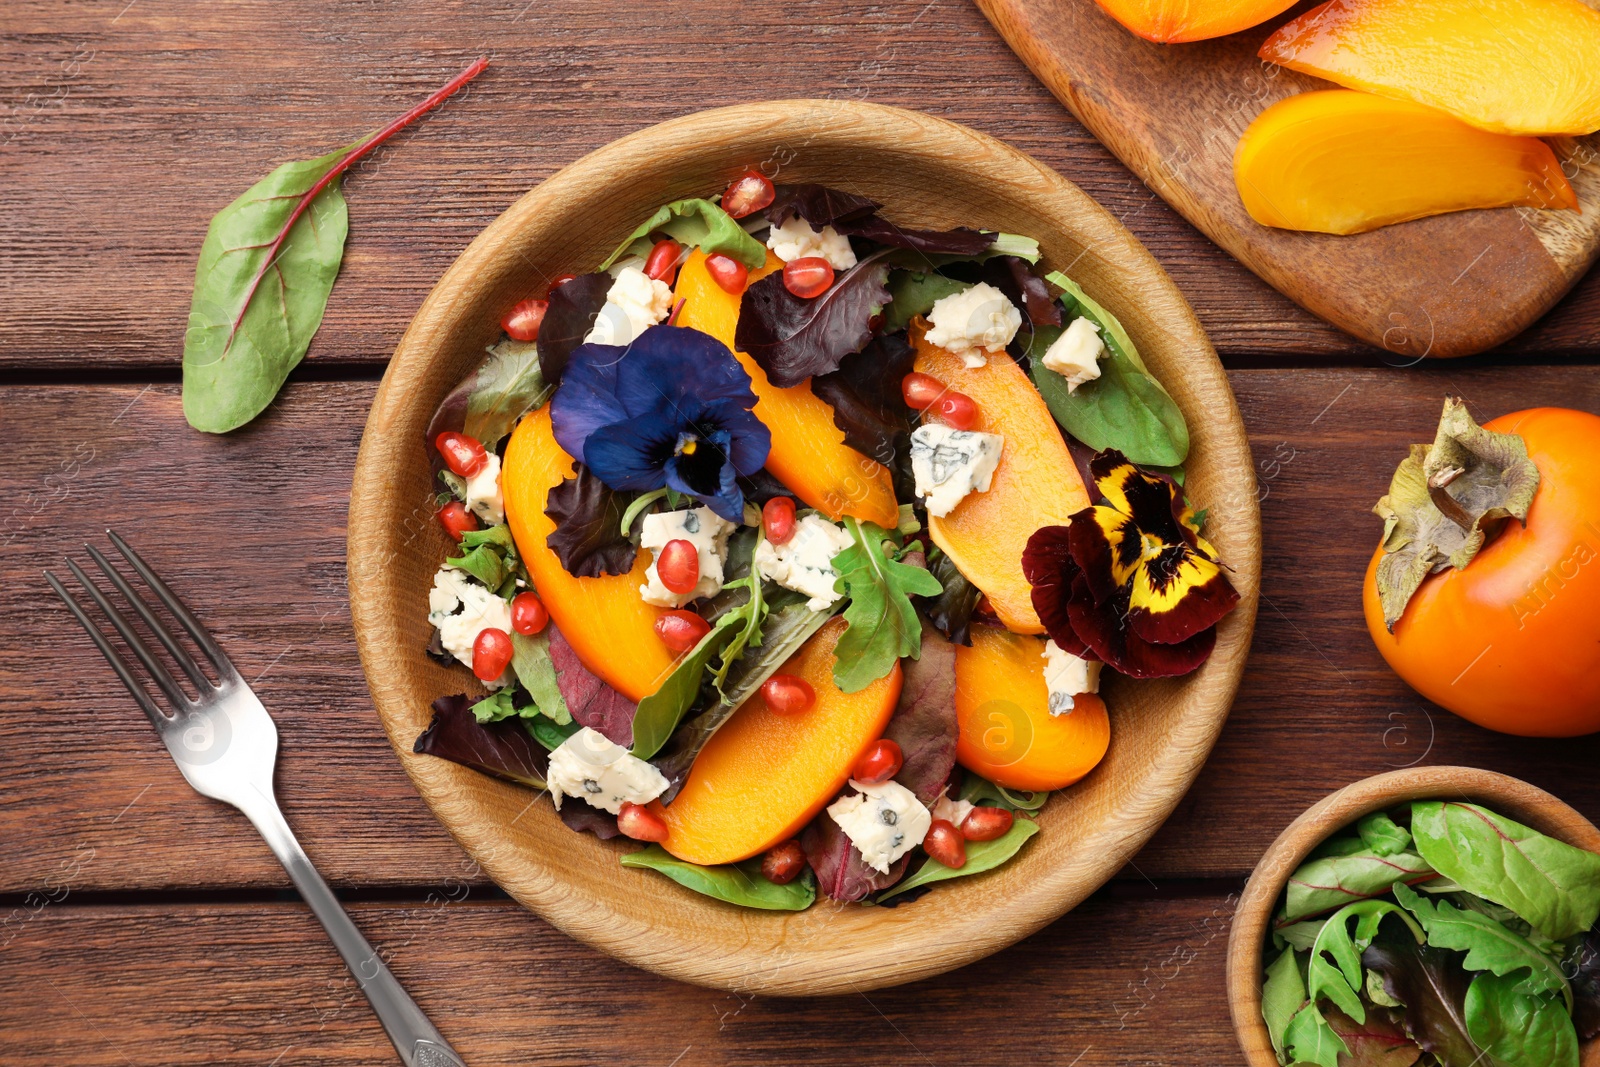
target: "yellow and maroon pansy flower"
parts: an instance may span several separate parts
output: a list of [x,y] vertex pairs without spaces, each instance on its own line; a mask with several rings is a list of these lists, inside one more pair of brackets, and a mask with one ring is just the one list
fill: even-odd
[[1104,503],[1071,515],[1068,526],[1043,527],[1032,535],[1023,556],[1023,568],[1033,588],[1032,602],[1051,638],[1067,652],[1102,661],[1123,674],[1140,678],[1182,675],[1196,669],[1209,655],[1215,643],[1215,625],[1239,600],[1211,545],[1197,535],[1199,527],[1172,478],[1140,471],[1120,453],[1110,449],[1094,457],[1090,470]]

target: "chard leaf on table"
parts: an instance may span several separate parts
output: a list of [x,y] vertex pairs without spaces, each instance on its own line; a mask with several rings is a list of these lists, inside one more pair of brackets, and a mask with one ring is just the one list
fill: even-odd
[[1030,838],[1039,832],[1038,824],[1026,818],[1017,818],[1005,835],[990,841],[966,842],[967,864],[960,868],[950,868],[930,857],[911,875],[877,898],[876,902],[881,904],[912,890],[946,880],[987,872],[1000,866],[1017,854]]
[[516,720],[487,724],[477,722],[472,711],[472,701],[464,695],[440,697],[432,703],[434,714],[431,723],[415,741],[413,752],[434,756],[471,767],[484,773],[537,789],[545,789],[549,758]]
[[956,280],[930,271],[926,272],[899,269],[891,272],[886,283],[890,299],[883,312],[885,319],[881,328],[885,333],[896,333],[905,330],[914,317],[927,314],[937,300],[966,290],[972,283]]
[[1465,995],[1463,1010],[1468,1031],[1473,1041],[1486,1055],[1486,1061],[1500,1067],[1579,1067],[1578,1039],[1573,1022],[1560,998],[1551,993],[1530,993],[1516,979],[1480,973],[1473,980]]
[[655,870],[691,890],[731,903],[759,909],[796,911],[803,910],[812,904],[816,895],[815,882],[809,871],[786,885],[777,885],[767,880],[760,872],[760,858],[738,864],[711,866],[698,865],[673,857],[658,845],[651,844],[642,850],[621,856],[622,866]]
[[882,262],[883,252],[868,256],[843,273],[827,291],[811,300],[797,297],[785,287],[782,272],[775,272],[749,286],[744,295],[735,332],[735,347],[755,360],[776,387],[793,387],[811,377],[835,371],[845,357],[864,348],[874,335],[869,321],[890,299],[885,283],[889,268]]
[[1396,884],[1394,891],[1397,901],[1414,915],[1426,932],[1428,943],[1436,947],[1466,952],[1461,966],[1473,971],[1488,971],[1497,976],[1514,978],[1514,985],[1522,994],[1559,993],[1567,1009],[1572,1007],[1572,993],[1559,965],[1518,934],[1485,915],[1475,911],[1458,910],[1446,901],[1434,902],[1416,893],[1403,884]]
[[1365,848],[1352,854],[1327,856],[1304,863],[1291,875],[1285,893],[1286,909],[1280,918],[1282,925],[1341,907],[1353,901],[1381,896],[1386,893],[1397,883],[1430,878],[1434,871],[1419,857],[1408,853],[1380,856]]
[[555,552],[568,573],[578,577],[596,577],[629,573],[640,550],[620,530],[620,522],[628,502],[626,498],[608,487],[585,464],[574,462],[574,473],[548,492],[545,513],[555,524],[555,529],[547,538],[547,546]]
[[1418,853],[1440,873],[1456,882],[1466,891],[1512,909],[1540,933],[1558,941],[1589,930],[1600,916],[1600,856],[1574,847],[1473,804],[1454,801],[1417,801],[1412,805],[1412,829]]
[[1404,827],[1399,825],[1386,812],[1376,812],[1362,818],[1357,825],[1358,834],[1366,846],[1376,855],[1381,857],[1397,855],[1406,851],[1412,843],[1411,833]]
[[894,560],[883,550],[884,532],[871,523],[863,524],[848,516],[843,520],[855,544],[833,557],[833,568],[839,573],[835,589],[848,595],[849,601],[843,615],[848,627],[838,641],[833,675],[836,684],[846,693],[857,692],[888,674],[901,657],[920,655],[921,624],[909,596],[937,596],[943,588],[928,570]]
[[1285,951],[1266,968],[1266,976],[1262,990],[1262,1013],[1272,1045],[1280,1063],[1285,1063],[1285,1033],[1291,1021],[1307,1001],[1305,981],[1293,948]]
[[1484,1062],[1466,1027],[1464,1001],[1470,982],[1470,974],[1456,964],[1454,953],[1419,943],[1402,932],[1392,934],[1385,931],[1362,954],[1362,965],[1377,973],[1389,998],[1405,1005],[1403,1023],[1409,1037],[1445,1064],[1480,1065]]
[[601,271],[607,270],[631,250],[640,254],[648,253],[648,246],[641,249],[635,246],[648,243],[649,235],[658,231],[666,233],[683,245],[698,248],[708,255],[719,253],[731,257],[750,269],[760,268],[766,261],[766,247],[746,232],[743,227],[716,203],[702,198],[690,198],[663,205],[631,234],[600,266]]

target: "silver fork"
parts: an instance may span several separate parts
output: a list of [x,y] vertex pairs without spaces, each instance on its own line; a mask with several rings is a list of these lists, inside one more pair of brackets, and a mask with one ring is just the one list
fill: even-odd
[[219,679],[214,683],[123,576],[93,545],[84,546],[102,573],[130,605],[195,686],[198,696],[187,694],[134,627],[73,559],[66,559],[66,565],[175,708],[174,715],[163,711],[140,683],[139,677],[79,602],[50,571],[44,577],[82,625],[153,724],[188,783],[201,794],[231,804],[249,818],[276,855],[342,955],[407,1067],[464,1067],[462,1061],[403,988],[352,921],[296,840],[274,797],[273,778],[278,737],[272,718],[206,629],[132,548],[110,530],[106,531],[117,550],[210,661]]

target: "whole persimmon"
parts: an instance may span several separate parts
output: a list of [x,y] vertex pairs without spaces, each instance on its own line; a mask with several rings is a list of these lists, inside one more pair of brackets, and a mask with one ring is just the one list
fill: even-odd
[[1364,591],[1365,614],[1371,635],[1390,666],[1421,695],[1483,727],[1522,736],[1567,737],[1600,731],[1600,416],[1562,408],[1535,408],[1501,416],[1478,428],[1459,401],[1449,400],[1434,445],[1415,445],[1375,511],[1386,520],[1385,537],[1368,568]]

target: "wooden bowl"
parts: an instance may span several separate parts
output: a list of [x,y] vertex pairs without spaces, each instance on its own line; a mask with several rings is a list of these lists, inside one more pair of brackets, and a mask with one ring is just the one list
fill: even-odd
[[[1471,800],[1573,846],[1600,853],[1600,830],[1572,807],[1548,793],[1518,779],[1470,767],[1435,766],[1397,770],[1358,781],[1331,794],[1296,818],[1267,849],[1248,881],[1234,913],[1227,954],[1226,981],[1232,1018],[1249,1067],[1279,1067],[1261,1011],[1264,949],[1271,915],[1288,879],[1317,845],[1367,814],[1419,799]],[[1600,1038],[1582,1045],[1581,1067],[1600,1066]]]
[[[855,102],[800,100],[743,105],[691,115],[632,134],[569,165],[518,201],[472,242],[425,301],[396,350],[373,404],[355,470],[349,529],[349,578],[354,626],[372,696],[404,767],[445,826],[501,887],[565,932],[634,964],[685,981],[734,990],[792,995],[861,991],[936,974],[1014,943],[1069,910],[1117,871],[1167,817],[1195,777],[1224,722],[1242,672],[1255,616],[1260,549],[1256,488],[1245,430],[1222,368],[1187,304],[1163,270],[1127,231],[1079,189],[1032,159],[984,135],[922,114]],[[1193,440],[1187,487],[1197,506],[1210,506],[1207,534],[1230,565],[1243,601],[1221,624],[1215,653],[1201,670],[1182,680],[1108,685],[1114,735],[1107,759],[1086,780],[1050,802],[1041,833],[1015,861],[995,873],[952,882],[906,907],[817,906],[803,913],[759,912],[717,902],[616,861],[631,843],[603,843],[565,828],[539,795],[411,750],[436,697],[476,685],[466,672],[427,659],[426,591],[449,546],[436,521],[422,432],[436,403],[481,357],[506,309],[560,273],[589,270],[661,203],[720,189],[744,169],[760,164],[780,182],[823,182],[879,199],[888,218],[910,227],[979,226],[1038,237],[1047,265],[1068,271],[1120,317],[1189,420]]]

